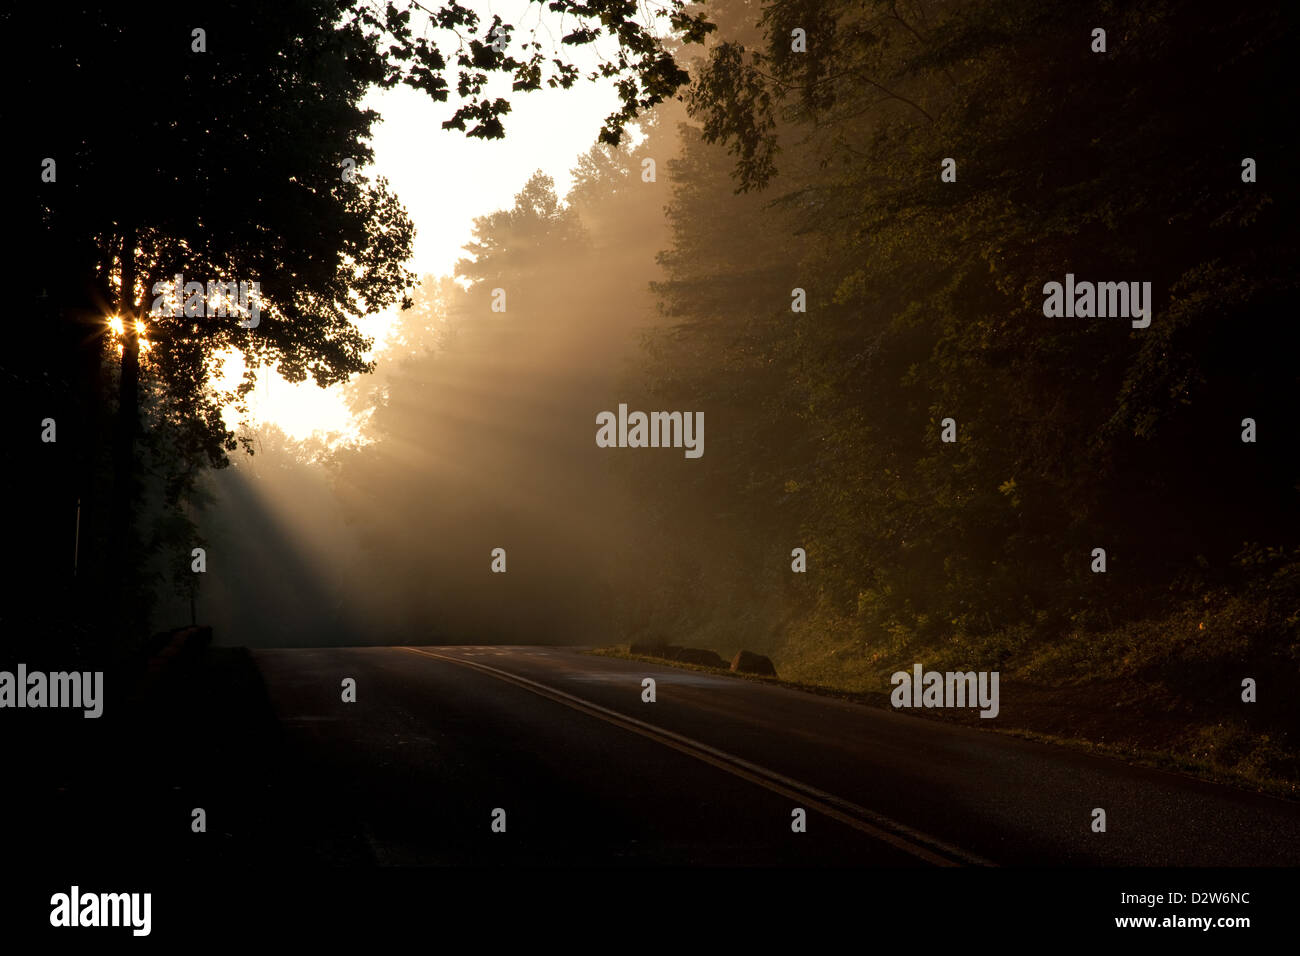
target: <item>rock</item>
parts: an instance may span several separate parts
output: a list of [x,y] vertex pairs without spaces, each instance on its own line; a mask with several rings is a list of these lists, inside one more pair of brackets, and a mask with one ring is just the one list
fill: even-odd
[[740,673],[747,673],[777,677],[773,663],[768,657],[744,650],[740,650],[733,658],[730,665],[730,670]]
[[726,668],[728,663],[714,651],[694,648],[677,648],[677,654],[673,659],[680,662],[709,667]]

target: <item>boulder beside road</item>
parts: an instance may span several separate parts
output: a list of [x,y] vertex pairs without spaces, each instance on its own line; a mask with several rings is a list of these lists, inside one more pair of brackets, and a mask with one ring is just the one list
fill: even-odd
[[654,657],[672,661],[710,667],[726,668],[728,663],[714,651],[704,649],[690,648],[655,642],[635,642],[630,645],[629,652],[634,655]]
[[730,662],[730,670],[739,673],[747,673],[773,677],[777,676],[775,668],[769,657],[744,650],[740,650]]

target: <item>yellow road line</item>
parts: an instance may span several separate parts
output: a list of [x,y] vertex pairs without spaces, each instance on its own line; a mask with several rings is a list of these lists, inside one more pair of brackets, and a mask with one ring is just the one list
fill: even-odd
[[911,855],[937,866],[954,866],[965,864],[991,866],[995,864],[843,799],[682,735],[653,725],[524,677],[481,663],[412,647],[402,647],[398,649],[473,669],[518,686],[531,692],[655,741],[799,803]]

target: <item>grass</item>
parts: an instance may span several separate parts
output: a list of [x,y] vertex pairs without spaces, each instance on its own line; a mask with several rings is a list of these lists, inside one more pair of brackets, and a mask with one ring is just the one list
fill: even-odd
[[[1271,685],[1278,697],[1268,706],[1240,702],[1239,675],[1271,676],[1278,673],[1269,653],[1277,640],[1261,641],[1261,633],[1271,633],[1257,603],[1240,597],[1203,601],[1157,619],[1138,622],[1100,634],[1078,632],[1036,645],[1019,635],[1003,636],[993,653],[1001,676],[1001,712],[994,728],[970,710],[907,710],[915,718],[954,721],[984,730],[1034,740],[1283,798],[1300,799],[1300,752],[1296,744],[1295,704],[1278,684]],[[782,678],[772,678],[630,654],[626,643],[588,652],[777,685],[876,707],[889,708],[889,675],[921,661],[928,670],[981,669],[989,646],[955,638],[938,647],[915,648],[900,640],[872,651],[860,639],[836,638],[846,630],[819,626],[813,636],[793,637],[786,648],[771,655]]]

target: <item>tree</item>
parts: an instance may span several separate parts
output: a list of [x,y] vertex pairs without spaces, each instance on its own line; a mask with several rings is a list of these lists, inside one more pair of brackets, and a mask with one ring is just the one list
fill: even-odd
[[[694,182],[716,170],[716,159],[700,149],[679,193],[663,300],[681,326],[657,341],[656,376],[679,391],[720,400],[734,356],[774,374],[736,375],[731,400],[768,422],[776,408],[799,416],[790,456],[747,442],[747,480],[698,488],[706,503],[757,529],[779,508],[793,508],[818,571],[818,612],[801,618],[788,637],[809,647],[831,635],[875,652],[976,641],[992,663],[1073,626],[1105,626],[1235,578],[1241,540],[1295,540],[1296,445],[1288,437],[1260,455],[1236,455],[1238,407],[1281,409],[1296,383],[1293,327],[1256,321],[1291,301],[1294,238],[1279,211],[1294,202],[1290,177],[1244,186],[1237,152],[1288,155],[1295,133],[1274,119],[1294,110],[1293,91],[1265,79],[1281,60],[1295,22],[1275,8],[1224,9],[1211,3],[1149,5],[1108,18],[1111,52],[1102,59],[1087,44],[1097,11],[1068,3],[773,2],[763,4],[760,42],[722,32],[695,74],[687,100],[704,142],[730,148],[736,188],[770,197],[769,208],[724,213],[713,191]],[[1142,332],[1122,322],[1048,320],[1042,312],[1044,282],[1066,274],[1152,282],[1156,321]],[[759,270],[794,275],[808,292],[810,314],[764,325],[746,294]],[[1124,556],[1123,575],[1094,576],[1083,557],[1102,540]],[[939,422],[952,415],[959,425],[956,445],[939,441]],[[808,27],[808,54],[792,50],[791,30]],[[957,181],[940,180],[942,158],[957,157]],[[787,237],[787,249],[768,248],[772,235]]]
[[[157,1],[124,6],[74,2],[55,11],[27,6],[3,13],[6,32],[41,50],[42,72],[10,75],[19,124],[40,155],[55,160],[58,174],[37,192],[37,247],[30,251],[46,292],[38,310],[46,323],[25,338],[60,373],[81,428],[65,430],[65,443],[75,445],[86,522],[109,525],[106,566],[118,570],[101,582],[100,595],[118,596],[131,555],[142,374],[161,387],[153,414],[187,417],[185,431],[210,464],[220,465],[237,444],[218,412],[226,397],[211,394],[207,381],[214,357],[231,348],[242,353],[250,370],[235,399],[248,392],[255,365],[275,365],[286,378],[328,385],[369,369],[368,345],[353,321],[396,301],[414,277],[401,266],[410,251],[411,223],[384,182],[345,174],[371,160],[367,136],[376,116],[358,105],[367,88],[406,84],[446,101],[454,62],[461,105],[445,126],[488,139],[503,137],[507,99],[488,97],[491,76],[510,75],[514,91],[573,85],[579,69],[562,54],[547,59],[541,42],[499,42],[512,29],[453,2],[429,10],[416,4],[354,4],[330,0],[292,0],[270,6],[241,0],[195,12]],[[549,9],[573,16],[580,28],[562,40],[564,48],[587,45],[604,33],[617,40],[617,52],[591,72],[618,79],[623,104],[602,133],[614,142],[635,112],[661,100],[685,79],[654,34],[623,2],[556,0]],[[248,315],[145,315],[156,285],[179,273],[188,281],[259,281],[263,310],[254,329]],[[100,358],[104,345],[121,345],[111,498],[92,491],[99,457],[95,411],[102,397]],[[709,25],[674,2],[661,14],[686,36],[703,36]],[[108,340],[103,320],[115,312],[122,324],[119,341]],[[430,31],[457,44],[450,55],[429,37]],[[138,320],[150,346],[143,365]],[[17,180],[30,183],[33,171],[24,165]]]

